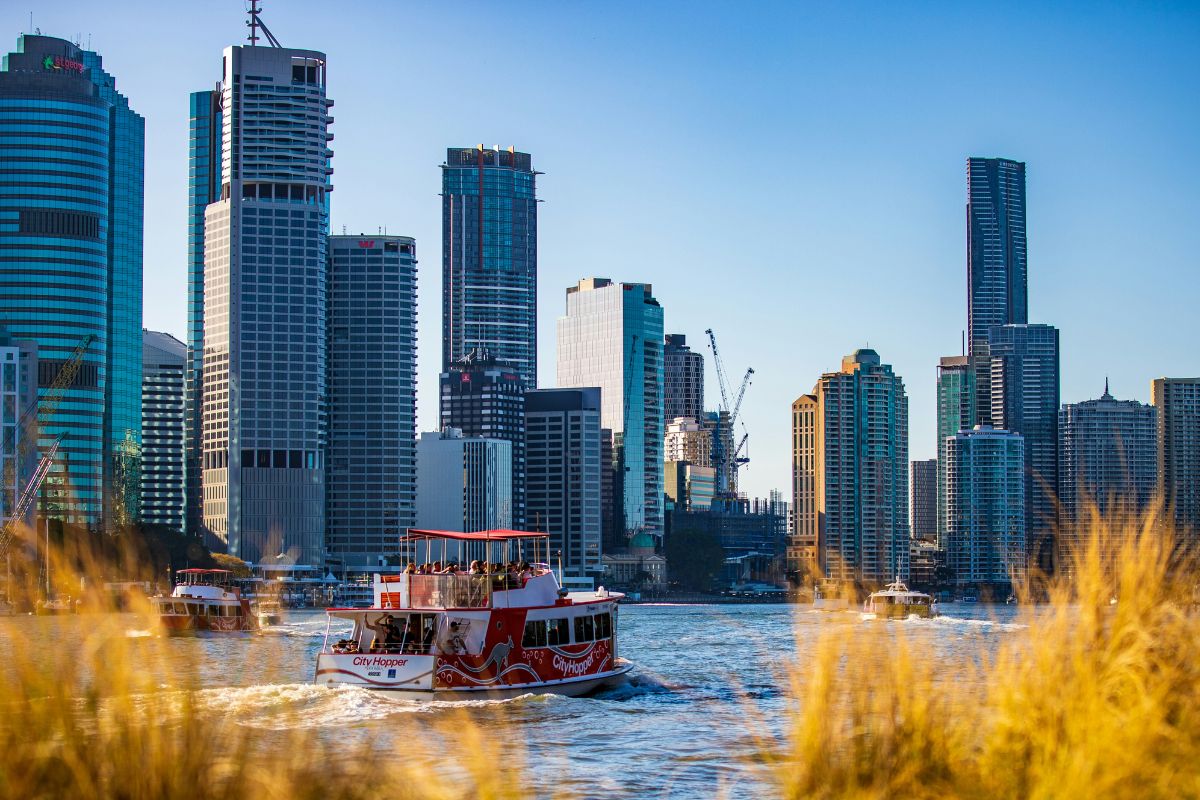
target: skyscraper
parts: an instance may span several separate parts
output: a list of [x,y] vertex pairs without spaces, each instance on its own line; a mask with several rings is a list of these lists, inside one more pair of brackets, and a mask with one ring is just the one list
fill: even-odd
[[1054,326],[1038,324],[993,326],[989,331],[991,417],[994,427],[1021,434],[1024,438],[1026,509],[1027,556],[1031,565],[1044,570],[1053,570],[1054,541],[1053,536],[1057,514],[1056,492],[1058,485],[1058,411],[1060,402],[1059,331]]
[[443,169],[443,364],[443,370],[474,350],[486,351],[515,368],[527,388],[537,386],[537,220],[536,175],[529,154],[480,146],[473,148],[449,148]]
[[401,236],[329,236],[328,341],[329,435],[326,477],[327,503],[326,550],[344,567],[378,566],[380,558],[399,552],[399,537],[415,524],[417,480],[416,469],[417,265],[414,239]]
[[[301,563],[320,564],[324,560],[326,413],[326,293],[331,159],[325,55],[318,51],[250,45],[225,48],[220,81],[206,109],[204,94],[193,96],[191,206],[190,335],[203,331],[203,342],[191,341],[192,350],[202,349],[202,374],[190,384],[200,389],[200,410],[189,421],[200,429],[204,527],[216,544],[253,563],[285,552]],[[195,223],[204,214],[203,242],[198,242]],[[203,264],[196,264],[197,246],[203,245]]]
[[910,534],[913,538],[931,542],[936,540],[937,528],[937,499],[936,494],[938,463],[936,459],[910,461]]
[[417,524],[420,528],[469,532],[511,528],[511,443],[504,440],[481,437],[465,437],[458,429],[449,428],[439,431],[422,433],[417,446],[418,475],[417,508]]
[[185,389],[184,376],[187,358],[187,347],[168,333],[143,330],[142,380],[142,425],[143,437],[141,487],[141,516],[143,523],[163,525],[180,532],[184,531],[185,519],[184,471],[185,441],[184,433]]
[[903,383],[873,350],[861,349],[843,358],[840,372],[823,374],[812,391],[793,402],[793,466],[796,525],[792,544],[789,548],[789,571],[802,573],[813,567],[802,562],[805,553],[813,552],[817,576],[833,580],[883,582],[897,576],[907,579],[909,568],[908,496],[908,404]]
[[702,354],[691,350],[684,334],[666,334],[664,346],[664,418],[669,422],[681,416],[699,420],[704,412],[704,359]]
[[963,430],[972,430],[977,420],[976,372],[970,356],[952,356],[940,358],[937,374],[937,541],[940,549],[945,550],[944,540],[946,533],[946,472],[945,443],[947,438]]
[[989,330],[994,326],[1028,323],[1025,164],[1008,159],[971,157],[967,162],[967,196],[968,354],[975,359],[977,399],[975,417],[980,422],[989,422],[991,413],[988,356]]
[[549,534],[550,552],[561,551],[564,573],[574,577],[597,576],[602,572],[601,499],[600,389],[592,388],[534,390],[525,395],[527,526]]
[[1059,481],[1058,494],[1065,523],[1072,529],[1089,503],[1095,503],[1102,512],[1114,502],[1131,511],[1140,511],[1151,501],[1156,485],[1156,458],[1157,414],[1154,407],[1133,400],[1121,401],[1111,397],[1106,382],[1105,391],[1099,399],[1063,405],[1059,412]]
[[693,418],[680,417],[667,422],[664,442],[664,457],[665,461],[686,462],[701,467],[712,468],[713,438],[711,432]]
[[61,39],[22,34],[16,51],[5,56],[0,71],[0,318],[14,338],[37,342],[40,386],[47,387],[86,335],[95,336],[56,416],[40,427],[43,445],[61,433],[63,440],[46,486],[41,512],[68,522],[94,525],[132,521],[139,516],[141,429],[141,340],[144,144],[144,121],[116,89],[115,79],[103,69],[100,56]]
[[487,350],[473,350],[449,366],[440,376],[440,425],[442,429],[453,428],[461,430],[465,436],[500,439],[511,443],[512,478],[511,507],[508,512],[515,527],[523,528],[527,525],[525,476],[526,472],[525,392],[527,388],[515,366],[499,361]]
[[561,387],[600,386],[602,393],[602,426],[613,430],[615,457],[620,463],[625,533],[631,535],[639,529],[660,537],[663,530],[662,482],[663,410],[663,309],[653,295],[650,284],[616,283],[604,278],[589,278],[566,290],[566,314],[558,319],[557,380]]
[[1152,405],[1157,409],[1157,466],[1159,495],[1172,508],[1179,535],[1187,540],[1194,547],[1200,544],[1200,378],[1164,378],[1152,380]]
[[983,425],[947,437],[945,450],[947,462],[947,508],[946,561],[956,583],[991,589],[1005,596],[1013,583],[1021,581],[1026,573],[1025,455],[1021,435]]

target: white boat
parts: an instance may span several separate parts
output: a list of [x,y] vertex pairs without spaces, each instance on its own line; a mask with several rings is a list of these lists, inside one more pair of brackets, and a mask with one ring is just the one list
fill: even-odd
[[257,604],[255,611],[260,627],[267,627],[281,624],[282,618],[282,612],[279,600],[260,600]]
[[[316,663],[315,682],[328,685],[348,684],[371,689],[401,691],[422,699],[451,699],[549,693],[580,696],[619,682],[633,665],[617,657],[618,602],[624,594],[606,591],[566,592],[547,563],[532,563],[524,574],[410,574],[374,576],[374,601],[370,608],[327,608],[329,624],[341,619],[353,624],[348,637],[331,642],[330,625]],[[545,548],[545,534],[504,530],[473,533],[410,530],[404,541],[438,542],[445,549],[449,542],[460,554],[474,548],[484,553],[505,552],[495,559],[507,564],[510,551],[528,544]]]
[[257,631],[258,619],[251,614],[249,602],[232,583],[232,573],[225,569],[182,569],[177,572],[178,582],[170,596],[158,596],[151,598],[163,626],[171,633],[202,631],[227,632]]
[[883,590],[872,593],[864,603],[863,613],[871,614],[880,619],[905,619],[911,616],[928,618],[937,615],[935,599],[930,595],[909,589],[898,577]]

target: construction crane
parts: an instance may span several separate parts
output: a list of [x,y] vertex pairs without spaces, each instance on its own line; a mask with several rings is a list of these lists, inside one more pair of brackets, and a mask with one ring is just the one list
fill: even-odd
[[[12,437],[21,432],[15,448],[6,436],[5,451],[15,453],[8,461],[5,470],[3,492],[10,486],[16,487],[15,474],[16,464],[24,462],[35,447],[40,423],[44,424],[55,414],[65,395],[66,390],[75,382],[88,349],[96,339],[96,335],[88,334],[82,339],[62,365],[46,390],[25,412],[12,430]],[[7,556],[16,525],[27,513],[51,467],[65,434],[59,434],[45,453],[41,455],[31,477],[14,503],[8,518],[0,531],[0,559]]]
[[[754,374],[754,369],[749,367],[745,373],[732,405],[730,401],[729,381],[713,330],[709,328],[704,332],[708,335],[722,400],[722,409],[729,414],[728,424],[729,432],[722,432],[719,413],[714,434],[716,438],[715,446],[724,441],[722,437],[727,435],[732,443],[732,433],[737,423],[743,399]],[[747,442],[748,434],[744,434],[743,438],[736,448],[729,446],[721,447],[721,463],[717,464],[718,480],[717,492],[728,496],[736,493],[737,469],[749,462],[749,457],[739,456]]]

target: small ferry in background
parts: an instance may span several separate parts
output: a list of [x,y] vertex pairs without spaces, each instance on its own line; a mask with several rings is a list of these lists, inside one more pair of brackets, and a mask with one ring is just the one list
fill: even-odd
[[937,615],[934,598],[930,595],[909,589],[898,577],[883,590],[872,593],[865,602],[863,609],[864,613],[878,619],[906,619],[911,616],[927,618]]
[[[401,541],[425,547],[427,559],[441,550],[435,574],[374,575],[374,599],[370,608],[329,608],[325,642],[317,657],[315,682],[328,685],[348,684],[367,688],[408,692],[424,699],[454,699],[466,696],[510,697],[528,693],[587,694],[620,681],[633,665],[617,657],[618,602],[624,595],[610,591],[569,592],[561,588],[554,571],[537,557],[547,549],[546,534],[507,530],[468,532],[411,530]],[[353,624],[348,638],[330,641],[330,626],[340,619]]]
[[232,583],[232,574],[229,570],[192,568],[177,571],[177,584],[171,595],[151,598],[162,624],[170,632],[214,631],[219,632],[242,632],[259,630],[258,619],[251,611],[249,602]]

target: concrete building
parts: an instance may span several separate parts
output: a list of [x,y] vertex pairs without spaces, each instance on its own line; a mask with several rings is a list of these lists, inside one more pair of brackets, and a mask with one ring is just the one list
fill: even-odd
[[185,454],[185,375],[187,360],[187,346],[167,333],[144,330],[142,358],[142,424],[143,438],[141,482],[141,513],[143,523],[163,525],[180,532],[185,530],[184,462]]
[[1059,412],[1059,481],[1058,494],[1064,523],[1071,531],[1089,504],[1095,503],[1102,512],[1115,506],[1136,512],[1144,509],[1154,496],[1157,480],[1157,413],[1154,407],[1131,400],[1119,401],[1110,395],[1106,381],[1105,391],[1099,399],[1063,405]]
[[656,553],[654,537],[643,531],[630,538],[628,548],[625,552],[615,553],[605,553],[602,558],[605,585],[612,587],[624,587],[639,590],[660,591],[665,590],[667,583],[667,563],[665,557]]
[[[13,339],[4,326],[0,324],[0,404],[6,410],[0,426],[0,527],[6,525],[18,500],[39,461],[35,439],[37,428],[36,411],[38,380],[37,344],[33,341]],[[37,510],[35,502],[28,510],[22,521],[32,531]]]
[[602,546],[600,389],[592,388],[535,390],[525,394],[525,439],[527,515],[532,529],[548,533],[550,552],[561,552],[564,574],[573,577],[598,577],[602,572]]
[[796,531],[788,549],[788,572],[800,576],[814,574],[819,579],[881,583],[909,573],[908,495],[908,404],[902,379],[873,350],[861,349],[843,359],[841,371],[822,375],[811,393],[793,402],[793,490]]
[[681,417],[699,419],[704,411],[704,359],[701,353],[692,351],[686,342],[686,336],[682,334],[666,334],[664,346],[664,418],[668,421]]
[[945,551],[947,564],[957,584],[989,590],[1006,597],[1013,583],[1023,580],[1026,573],[1026,499],[1024,441],[1019,434],[980,425],[949,437],[946,443],[948,488],[947,505],[948,527]]
[[1172,508],[1178,535],[1188,541],[1192,547],[1200,547],[1200,378],[1164,378],[1153,379],[1151,401],[1157,412],[1157,471],[1159,496]]
[[1053,326],[1038,324],[993,326],[989,331],[991,418],[995,428],[1021,434],[1024,440],[1024,454],[1026,462],[1026,554],[1032,564],[1045,572],[1053,572],[1056,543],[1054,537],[1057,517],[1058,459],[1058,414],[1060,399],[1059,330]]
[[500,361],[488,350],[473,350],[453,363],[441,373],[439,382],[440,422],[442,429],[453,428],[461,430],[465,436],[501,439],[510,442],[513,461],[511,468],[512,482],[512,524],[521,530],[530,523],[526,512],[525,393],[528,387],[515,365]]
[[909,478],[910,494],[910,534],[912,538],[932,542],[936,542],[937,532],[937,480],[938,464],[937,459],[911,461]]
[[189,301],[189,345],[202,372],[190,380],[194,402],[188,421],[199,434],[197,467],[202,481],[203,525],[211,543],[253,563],[285,552],[298,563],[321,565],[325,554],[324,530],[326,522],[327,288],[332,102],[326,95],[326,56],[318,51],[254,45],[226,47],[216,90],[192,94]]
[[711,467],[712,463],[713,439],[711,431],[694,418],[680,417],[668,420],[664,441],[664,457],[665,461],[687,462],[698,466]]
[[326,550],[332,564],[344,568],[372,568],[399,551],[399,538],[416,521],[417,262],[413,238],[387,235],[329,236],[328,255],[328,454],[326,464]]
[[144,205],[144,121],[116,88],[116,79],[104,69],[100,55],[59,38],[24,34],[0,65],[0,143],[0,320],[14,339],[36,342],[40,387],[48,387],[83,339],[94,335],[74,383],[67,388],[56,416],[44,420],[39,433],[45,442],[62,434],[62,441],[39,505],[41,514],[72,523],[103,527],[135,521],[140,515],[142,294]]
[[715,536],[726,551],[726,558],[755,553],[782,560],[786,547],[786,509],[776,507],[758,498],[753,501],[746,498],[722,499],[714,500],[709,509],[688,509],[677,507],[671,515],[671,532],[684,531],[703,531]]
[[619,462],[620,492],[626,537],[643,530],[657,537],[663,533],[662,449],[663,445],[663,311],[648,284],[613,282],[605,278],[587,278],[566,290],[566,314],[558,319],[557,381],[560,387],[600,387],[602,394],[602,426],[613,431],[615,459]]
[[940,358],[937,373],[937,511],[937,536],[935,540],[943,551],[947,528],[946,517],[946,504],[945,443],[947,438],[963,430],[971,430],[977,422],[976,368],[970,356],[951,356]]
[[423,529],[462,531],[467,532],[511,528],[511,443],[503,440],[479,437],[466,437],[456,429],[421,433],[417,448],[418,490],[417,495],[417,527]]
[[975,419],[981,423],[991,423],[989,332],[994,326],[1028,323],[1025,163],[1007,159],[971,157],[967,162],[967,209],[968,353],[975,368],[976,408]]
[[473,351],[487,351],[516,370],[527,389],[537,387],[537,221],[536,174],[529,154],[480,146],[472,148],[449,148],[443,165],[442,214],[443,241],[442,332],[443,351],[442,370],[447,370],[460,359]]

